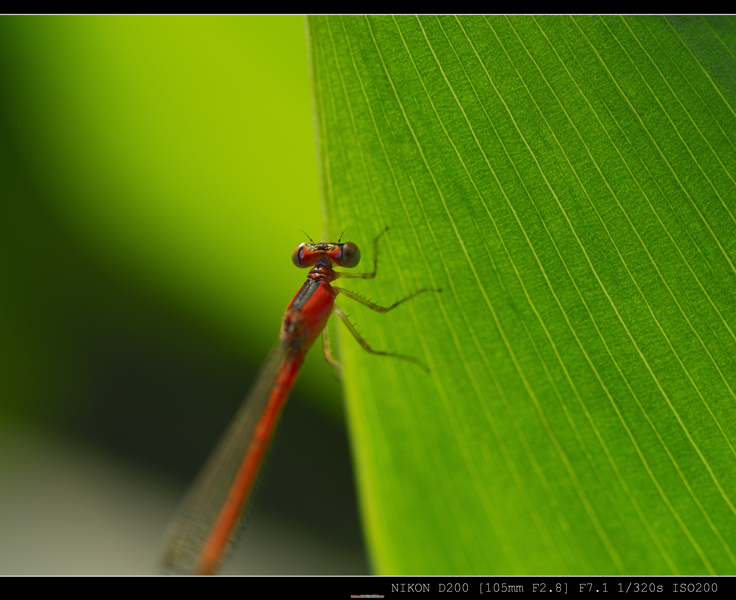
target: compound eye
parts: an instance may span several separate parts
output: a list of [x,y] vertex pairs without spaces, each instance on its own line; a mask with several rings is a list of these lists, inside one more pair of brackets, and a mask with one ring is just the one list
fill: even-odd
[[295,266],[299,268],[305,268],[310,266],[309,261],[311,254],[305,247],[309,245],[306,243],[302,243],[295,248],[292,254],[292,260]]
[[340,261],[342,266],[346,268],[353,268],[359,264],[361,256],[359,248],[355,243],[349,242],[341,244]]

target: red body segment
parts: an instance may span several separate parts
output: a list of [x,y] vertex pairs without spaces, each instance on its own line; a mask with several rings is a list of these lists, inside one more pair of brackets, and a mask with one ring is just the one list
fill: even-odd
[[319,277],[308,279],[289,304],[284,315],[280,337],[282,342],[288,349],[279,371],[263,413],[256,426],[250,444],[234,479],[230,490],[201,553],[197,572],[203,574],[214,573],[224,552],[253,486],[274,432],[282,410],[290,394],[308,350],[323,331],[334,308],[334,299],[337,293],[325,278]]
[[324,329],[334,308],[334,302],[337,292],[326,279],[321,278],[315,279],[308,279],[289,304],[285,312],[280,337],[283,343],[288,344],[291,351],[301,351],[306,352],[313,344]]
[[288,398],[305,357],[305,352],[296,352],[288,355],[283,362],[265,409],[256,427],[251,442],[239,468],[226,499],[202,550],[196,572],[205,575],[214,573],[223,555],[254,484],[272,437],[282,410]]

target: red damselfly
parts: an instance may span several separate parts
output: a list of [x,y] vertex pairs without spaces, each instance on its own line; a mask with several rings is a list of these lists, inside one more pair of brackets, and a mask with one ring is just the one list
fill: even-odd
[[342,294],[377,312],[385,313],[423,292],[436,290],[422,289],[386,307],[379,306],[346,289],[331,285],[337,278],[372,279],[376,276],[378,241],[385,230],[374,239],[374,267],[371,273],[336,272],[333,267],[354,268],[359,264],[361,256],[357,245],[351,242],[315,243],[311,240],[301,244],[293,251],[292,260],[298,268],[311,268],[306,281],[290,302],[283,318],[280,339],[264,365],[255,384],[222,440],[195,482],[169,535],[164,557],[164,566],[171,572],[199,574],[213,574],[217,569],[252,489],[279,417],[308,351],[319,335],[323,334],[323,348],[327,361],[339,370],[339,366],[330,355],[328,334],[324,329],[333,311],[367,352],[412,362],[428,372],[420,361],[413,357],[372,349],[335,302],[336,297]]

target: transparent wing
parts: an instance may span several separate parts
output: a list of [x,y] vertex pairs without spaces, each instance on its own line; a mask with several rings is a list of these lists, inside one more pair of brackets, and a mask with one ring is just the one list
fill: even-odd
[[288,346],[280,342],[271,352],[263,366],[254,385],[224,436],[198,476],[183,503],[179,513],[168,534],[162,565],[166,571],[178,573],[196,573],[202,550],[210,535],[252,439],[254,432],[268,402],[270,394],[283,363],[289,352]]

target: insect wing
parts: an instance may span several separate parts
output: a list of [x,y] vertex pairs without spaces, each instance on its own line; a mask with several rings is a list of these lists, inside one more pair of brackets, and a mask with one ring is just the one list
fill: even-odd
[[202,551],[210,536],[247,451],[256,428],[268,402],[270,394],[289,349],[280,342],[271,352],[263,366],[254,385],[219,444],[197,477],[182,505],[179,513],[168,534],[163,561],[164,569],[168,572],[183,574],[196,573],[199,569]]

